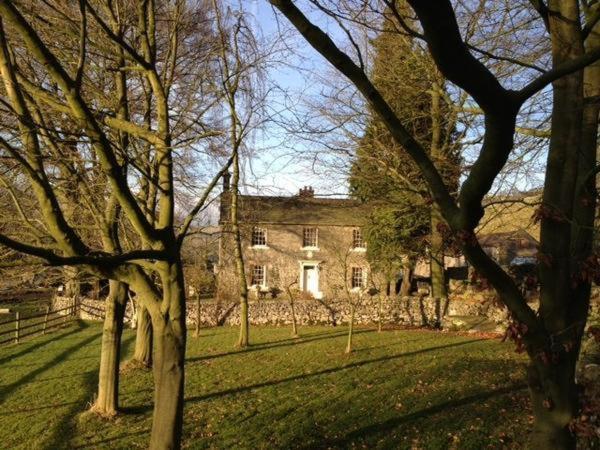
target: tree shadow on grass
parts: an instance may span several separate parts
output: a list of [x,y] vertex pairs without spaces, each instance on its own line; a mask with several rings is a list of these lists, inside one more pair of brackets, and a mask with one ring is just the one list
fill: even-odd
[[[84,377],[91,373],[94,373],[98,370],[96,369],[93,370],[71,374],[69,375],[62,375],[40,379],[30,380],[27,384],[36,384],[45,383],[73,378]],[[73,360],[68,360],[71,361]]]
[[60,421],[54,425],[50,435],[45,439],[45,443],[40,447],[48,450],[63,449],[71,448],[70,442],[76,432],[77,428],[75,421],[76,417],[86,406],[86,402],[90,402],[97,386],[98,377],[96,372],[87,372],[79,388],[83,392],[79,396],[76,402],[72,404],[68,411],[63,414]]
[[[86,376],[89,373],[96,373],[98,369],[96,368],[93,370],[80,373],[76,373],[69,375],[61,375],[59,376],[41,379],[31,380],[27,383],[42,383],[51,381],[62,380],[66,378],[73,378]],[[123,360],[123,355],[129,354],[133,345],[134,341],[134,337],[133,335],[123,339],[122,344],[121,355]],[[98,355],[93,356],[86,356],[74,358],[64,358],[63,361],[75,361],[91,359],[92,360],[100,360]],[[38,366],[39,364],[33,364],[30,366]],[[7,415],[5,414],[0,412],[0,415]],[[92,346],[93,345],[88,345],[88,348]],[[2,392],[0,388],[0,393]]]
[[[382,362],[414,356],[421,354],[470,344],[485,341],[485,339],[474,339],[472,340],[464,341],[440,346],[432,347],[404,353],[359,361],[341,366],[328,368],[313,372],[295,375],[277,380],[272,380],[254,384],[232,388],[202,395],[185,398],[185,402],[192,403],[246,392],[258,389],[302,380],[334,373],[345,370],[364,366],[370,364]],[[131,414],[139,414],[148,412],[152,407],[152,405],[145,404],[124,408],[124,411]]]
[[28,383],[40,374],[45,372],[63,361],[70,354],[84,347],[99,337],[102,333],[96,333],[92,335],[74,345],[67,348],[39,367],[37,369],[33,370],[14,382],[0,388],[0,405],[6,400],[6,397],[16,389]]
[[452,409],[484,401],[493,398],[517,392],[527,388],[526,383],[519,383],[513,385],[482,392],[455,400],[448,401],[431,406],[409,414],[391,418],[382,422],[369,425],[358,429],[349,433],[342,438],[333,440],[331,439],[324,441],[323,446],[329,448],[348,448],[358,441],[377,434],[387,433],[400,426],[409,422],[424,419],[430,416],[441,413],[446,413]]
[[298,337],[293,337],[293,336],[286,338],[276,340],[265,343],[265,344],[270,343],[277,343],[295,341],[306,338],[313,338],[319,336],[331,335],[335,335],[346,332],[338,328],[336,329],[331,329],[323,331],[319,331],[311,332],[299,333]]
[[77,401],[69,401],[71,402],[66,402],[50,404],[49,405],[33,407],[29,408],[22,408],[18,409],[16,408],[12,408],[8,411],[0,412],[0,416],[10,416],[18,414],[30,414],[31,412],[40,411],[48,409],[52,409],[59,408],[66,406],[74,405],[80,403]]
[[[186,359],[188,363],[215,359],[217,358],[271,349],[276,348],[298,345],[323,340],[346,336],[348,331],[332,332],[315,334],[314,337],[298,338],[292,338],[260,344],[256,344],[244,349],[234,350],[227,352],[209,355],[200,356]],[[355,335],[375,332],[375,330],[367,329],[363,330],[358,330],[353,333]]]
[[53,333],[52,338],[48,336],[48,340],[43,340],[40,342],[21,344],[23,346],[22,350],[16,353],[8,355],[0,359],[0,365],[7,361],[10,361],[15,359],[29,354],[34,351],[38,349],[54,342],[59,339],[63,339],[68,336],[75,334],[89,326],[83,322],[78,322],[76,328],[69,331],[61,334]]
[[417,338],[419,339],[415,339],[399,340],[398,342],[382,344],[383,345],[378,345],[366,347],[354,348],[350,354],[350,355],[354,355],[371,351],[384,348],[388,349],[391,347],[410,344],[418,342],[424,343],[435,342],[436,338],[425,339],[421,338]]
[[[133,436],[138,436],[142,435],[146,436],[150,434],[151,429],[142,430],[128,433],[126,433],[112,437],[85,443],[80,445],[73,446],[67,447],[70,449],[96,449],[99,444],[105,444],[109,442],[119,441],[120,440],[129,438]],[[122,448],[120,447],[113,447],[116,448]]]
[[[52,433],[45,441],[43,448],[48,450],[74,448],[70,445],[70,441],[75,437],[77,430],[77,425],[76,420],[78,415],[86,410],[93,402],[98,386],[98,366],[96,365],[94,370],[88,371],[83,373],[84,376],[79,389],[81,393],[68,411],[63,414],[61,420],[53,428]],[[132,335],[123,340],[122,345],[122,355],[131,346],[134,336]]]

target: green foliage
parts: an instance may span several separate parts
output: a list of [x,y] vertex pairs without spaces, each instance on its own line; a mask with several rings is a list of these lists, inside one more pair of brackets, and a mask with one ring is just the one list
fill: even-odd
[[[430,217],[431,204],[426,184],[412,160],[394,140],[381,120],[373,114],[368,122],[363,136],[358,143],[350,177],[351,195],[367,202],[375,203],[375,210],[366,233],[371,263],[388,266],[401,255],[415,255],[424,251],[423,238],[431,232]],[[460,156],[456,145],[450,105],[445,102],[443,94],[437,113],[432,108],[432,90],[444,91],[444,82],[427,53],[409,37],[399,34],[386,24],[383,32],[374,40],[373,45],[375,55],[372,76],[375,85],[415,138],[427,149],[431,148],[434,119],[438,132],[441,157],[435,156],[434,160],[452,191],[457,188],[460,164]],[[383,239],[383,243],[378,243],[376,239]]]
[[[399,117],[403,119],[403,123],[425,147],[429,148],[431,123],[430,109],[431,101],[428,91],[432,86],[427,72],[430,68],[430,63],[410,38],[391,32],[382,34],[373,41],[375,55],[373,73],[373,82]],[[402,148],[394,140],[381,120],[373,115],[367,124],[364,135],[358,144],[356,160],[351,169],[350,182],[352,194],[363,200],[384,199],[390,201],[396,201],[407,195],[414,195],[427,190],[415,165]]]
[[368,242],[367,251],[367,256],[373,269],[388,276],[393,276],[401,270],[402,264],[406,263],[406,258],[412,258],[418,255],[425,246],[424,241],[429,231],[428,223],[428,211],[423,208],[411,208],[409,204],[407,208],[399,209],[395,203],[391,206],[381,206],[374,209],[369,218],[368,223],[364,228],[365,238]]
[[[239,332],[235,326],[202,329],[199,339],[188,339],[183,447],[188,448],[348,448],[353,447],[380,448],[526,448],[525,438],[530,428],[527,417],[527,393],[522,387],[525,358],[514,353],[511,345],[476,337],[418,331],[356,329],[353,345],[356,351],[350,355],[343,355],[346,327],[303,327],[302,339],[291,339],[286,327],[255,327],[253,333],[254,345],[247,351],[231,350]],[[121,398],[124,411],[110,422],[85,412],[96,390],[102,325],[82,324],[80,329],[72,328],[19,345],[0,348],[1,410],[0,447],[14,449],[59,448],[122,449],[147,448],[147,438],[151,424],[153,383],[151,371],[130,371],[122,375]],[[123,360],[133,351],[134,331],[125,330]]]

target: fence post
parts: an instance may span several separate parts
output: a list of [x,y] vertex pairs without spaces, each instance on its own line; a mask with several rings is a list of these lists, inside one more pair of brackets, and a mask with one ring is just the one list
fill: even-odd
[[47,306],[44,318],[43,329],[43,335],[47,334],[46,333],[47,324],[50,308],[50,306]]
[[15,343],[19,344],[20,325],[20,312],[18,311],[16,312],[15,331]]
[[196,304],[196,325],[195,336],[199,338],[200,330],[200,322],[201,318],[200,313],[201,304],[200,299],[200,294],[198,291],[197,295]]

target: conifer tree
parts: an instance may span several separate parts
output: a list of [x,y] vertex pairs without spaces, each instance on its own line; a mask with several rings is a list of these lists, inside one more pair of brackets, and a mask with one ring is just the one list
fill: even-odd
[[[368,255],[373,265],[388,273],[390,281],[402,269],[402,294],[407,295],[410,288],[410,273],[415,260],[428,252],[431,262],[432,296],[438,299],[447,297],[443,263],[444,247],[442,232],[444,228],[439,214],[429,200],[428,189],[415,164],[395,141],[381,120],[374,115],[368,121],[364,135],[358,144],[356,159],[351,170],[350,184],[353,195],[364,201],[375,202],[376,206],[365,231],[368,244]],[[446,103],[445,86],[431,59],[414,41],[412,37],[398,32],[390,17],[384,24],[382,33],[373,41],[374,57],[372,73],[373,81],[399,117],[404,117],[404,124],[430,153],[450,189],[455,191],[459,172],[460,158],[453,140],[454,121],[450,106]]]

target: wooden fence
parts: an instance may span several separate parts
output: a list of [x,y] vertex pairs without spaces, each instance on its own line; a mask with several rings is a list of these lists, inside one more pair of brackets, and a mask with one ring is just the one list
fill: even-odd
[[0,344],[12,343],[18,343],[24,338],[35,335],[43,335],[51,331],[63,326],[67,323],[76,319],[77,315],[78,304],[74,301],[73,304],[54,311],[48,306],[44,312],[37,313],[23,317],[19,311],[16,312],[14,318],[0,322]]
[[[78,297],[77,304],[77,316],[79,319],[93,321],[104,321],[106,312],[106,300],[97,300],[84,297]],[[135,311],[130,300],[126,308],[124,318],[124,323],[131,323],[134,319]],[[56,297],[54,303],[56,307],[65,307],[72,302],[72,298],[62,297]]]
[[84,319],[89,320],[93,320],[104,321],[105,311],[103,308],[99,308],[84,300],[79,303],[78,308],[79,315],[81,316],[81,312],[87,314],[87,317],[84,317]]

